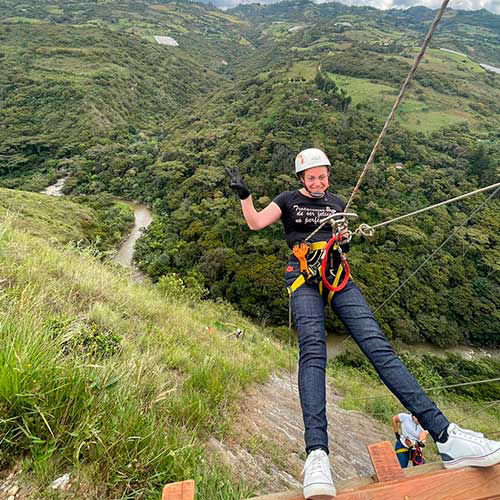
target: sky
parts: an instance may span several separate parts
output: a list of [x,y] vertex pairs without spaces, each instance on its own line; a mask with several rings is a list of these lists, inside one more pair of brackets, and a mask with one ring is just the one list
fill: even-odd
[[[342,3],[350,5],[367,5],[381,9],[400,8],[406,8],[417,5],[425,6],[434,9],[440,7],[442,0],[338,0]],[[478,10],[484,8],[496,14],[500,14],[500,0],[450,0],[448,6],[456,10],[460,9],[467,10]]]

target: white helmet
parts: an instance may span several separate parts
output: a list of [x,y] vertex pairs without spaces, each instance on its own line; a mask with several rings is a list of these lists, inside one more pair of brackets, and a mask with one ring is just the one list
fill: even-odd
[[315,148],[310,148],[302,151],[298,154],[295,160],[295,170],[296,174],[313,167],[322,166],[332,166],[328,158],[324,152],[319,149]]

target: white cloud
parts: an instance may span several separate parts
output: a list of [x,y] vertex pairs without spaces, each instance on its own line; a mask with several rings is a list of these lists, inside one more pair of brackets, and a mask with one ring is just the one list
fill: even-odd
[[[435,9],[435,8],[439,8],[442,2],[441,0],[338,0],[342,3],[349,5],[366,5],[378,8],[379,9],[402,8],[407,8],[413,6],[424,6]],[[484,8],[496,14],[500,14],[500,0],[452,0],[448,6],[456,10],[460,9],[467,10],[478,10]]]

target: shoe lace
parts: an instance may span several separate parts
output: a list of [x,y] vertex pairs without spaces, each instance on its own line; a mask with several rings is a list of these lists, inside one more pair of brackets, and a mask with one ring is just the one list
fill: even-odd
[[468,429],[464,429],[457,426],[458,429],[462,432],[476,437],[483,438],[484,438],[484,434],[479,432],[473,431]]
[[302,472],[304,474],[307,467],[307,470],[309,474],[313,474],[319,472],[323,472],[323,463],[320,455],[318,454],[312,454],[309,458],[309,459],[305,465]]
[[455,424],[455,428],[452,430],[452,434],[456,435],[458,437],[464,437],[472,440],[476,442],[480,442],[482,443],[485,439],[483,434],[472,431],[465,429],[463,429],[459,427]]

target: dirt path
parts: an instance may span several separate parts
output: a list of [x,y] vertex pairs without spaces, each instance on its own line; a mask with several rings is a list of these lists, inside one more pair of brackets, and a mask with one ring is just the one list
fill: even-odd
[[[295,374],[291,385],[288,375],[273,375],[270,381],[262,386],[257,386],[248,393],[242,405],[239,420],[235,425],[232,437],[222,442],[212,437],[209,445],[218,451],[237,477],[248,483],[256,485],[259,494],[271,493],[301,487],[301,472],[305,457],[303,441],[303,425]],[[368,444],[387,439],[387,434],[382,425],[373,419],[358,412],[348,411],[339,408],[336,403],[340,397],[328,386],[327,391],[327,416],[329,424],[330,454],[333,476],[335,480],[342,480],[359,476],[368,476],[374,473],[366,448]]]

